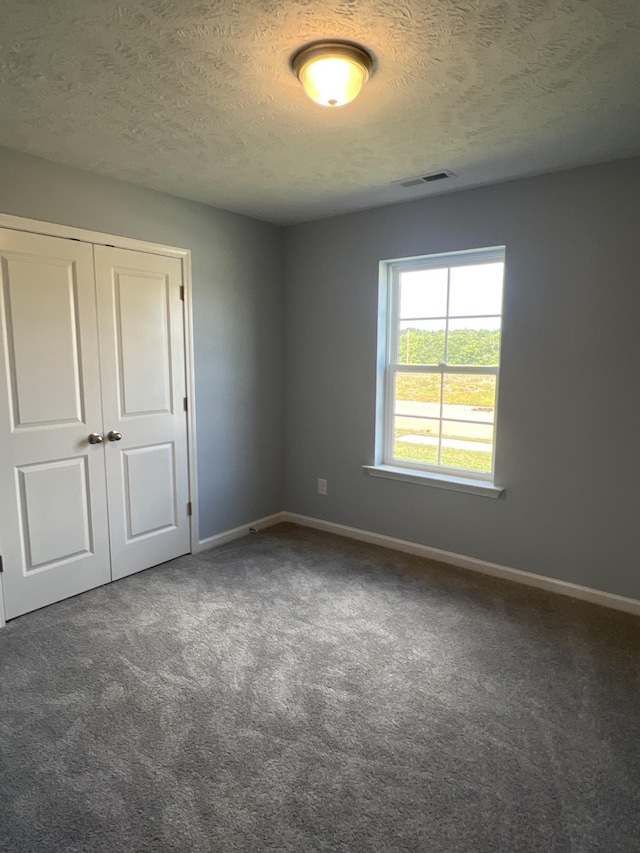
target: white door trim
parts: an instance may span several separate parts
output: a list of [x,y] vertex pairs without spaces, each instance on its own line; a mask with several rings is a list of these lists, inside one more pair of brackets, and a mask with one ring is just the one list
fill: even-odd
[[84,229],[0,213],[0,228],[6,228],[51,236],[78,240],[89,243],[171,256],[176,257],[182,257],[190,255],[190,250],[177,247],[153,243],[123,236],[117,236]]
[[[0,213],[0,228],[3,228],[68,239],[89,243],[178,258],[181,262],[184,289],[185,347],[186,382],[188,403],[187,418],[189,493],[192,511],[190,519],[190,548],[192,553],[197,552],[199,545],[199,526],[197,472],[197,457],[195,411],[195,378],[193,325],[191,251],[183,248],[158,244],[118,235],[111,235],[84,229]],[[5,624],[4,600],[0,576],[0,628]],[[0,555],[3,546],[0,542]]]
[[0,628],[4,627],[6,623],[5,616],[4,600],[3,585],[2,577],[0,574]]

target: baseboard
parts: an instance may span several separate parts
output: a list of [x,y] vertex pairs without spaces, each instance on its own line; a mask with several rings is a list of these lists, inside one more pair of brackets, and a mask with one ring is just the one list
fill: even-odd
[[640,616],[640,600],[635,599],[521,570],[424,545],[372,532],[290,512],[284,512],[279,515],[278,521],[285,521],[336,534],[341,536],[424,557],[448,564],[581,600]]
[[196,549],[192,553],[199,553],[205,550],[217,547],[245,536],[255,530],[261,530],[284,521],[284,512],[271,515],[207,538],[200,540]]
[[635,599],[486,561],[480,559],[377,533],[287,511],[283,511],[201,540],[194,553],[217,547],[245,536],[255,530],[261,530],[282,522],[288,522],[407,553],[499,578],[640,616],[640,600]]
[[[273,514],[199,541],[193,553],[197,553],[214,548],[243,537],[254,531],[262,530],[282,522],[287,522],[332,533],[340,536],[423,557],[536,588],[640,616],[640,600],[635,599],[521,570],[421,544],[287,511]],[[5,626],[2,589],[0,577],[0,628]]]

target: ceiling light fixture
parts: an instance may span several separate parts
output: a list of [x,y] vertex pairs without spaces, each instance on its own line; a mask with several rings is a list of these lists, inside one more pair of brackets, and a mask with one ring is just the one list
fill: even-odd
[[302,48],[292,57],[291,64],[292,69],[310,98],[321,106],[336,107],[349,103],[357,96],[373,70],[373,57],[364,49],[352,43],[340,41],[323,41],[310,44]]

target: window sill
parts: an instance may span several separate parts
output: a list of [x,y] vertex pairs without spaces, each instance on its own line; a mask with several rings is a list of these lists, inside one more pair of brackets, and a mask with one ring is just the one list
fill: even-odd
[[388,465],[366,465],[362,467],[372,476],[463,492],[496,499],[503,493],[504,489],[496,486],[489,482],[431,472],[415,471]]

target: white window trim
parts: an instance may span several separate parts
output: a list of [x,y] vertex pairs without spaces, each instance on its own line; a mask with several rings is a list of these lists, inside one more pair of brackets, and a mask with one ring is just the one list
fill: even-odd
[[[455,266],[472,265],[480,263],[503,262],[505,258],[505,246],[445,253],[423,257],[381,261],[379,291],[375,463],[362,467],[372,476],[420,484],[497,498],[504,492],[504,488],[495,485],[494,478],[500,367],[496,366],[453,366],[444,364],[428,366],[392,364],[391,354],[397,352],[398,323],[391,320],[397,318],[398,281],[401,272],[441,267],[455,258]],[[492,463],[492,471],[487,473],[400,461],[393,458],[394,379],[397,372],[435,373],[439,375],[450,373],[496,375],[496,392]]]
[[445,473],[422,470],[423,469],[413,471],[400,467],[381,464],[377,465],[366,465],[362,468],[368,472],[371,476],[415,484],[432,486],[448,490],[463,492],[498,499],[505,489],[497,486],[490,482],[462,477],[458,475],[452,476]]

